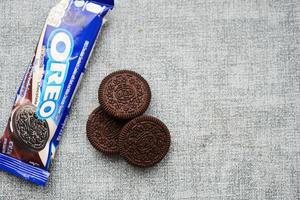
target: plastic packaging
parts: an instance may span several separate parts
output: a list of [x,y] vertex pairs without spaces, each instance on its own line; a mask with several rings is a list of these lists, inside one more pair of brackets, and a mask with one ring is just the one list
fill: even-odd
[[28,67],[17,94],[8,123],[0,140],[0,169],[7,171],[39,185],[46,185],[49,175],[49,167],[53,159],[58,145],[62,135],[62,130],[70,109],[71,103],[81,79],[85,71],[86,64],[93,49],[95,42],[103,24],[105,15],[114,7],[114,0],[63,0],[50,11],[50,12],[36,48],[35,55],[30,66]]

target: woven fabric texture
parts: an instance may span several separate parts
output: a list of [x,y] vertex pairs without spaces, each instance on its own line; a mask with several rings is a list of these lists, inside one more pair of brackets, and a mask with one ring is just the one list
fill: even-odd
[[[52,173],[48,186],[44,188],[34,185],[1,171],[0,176],[0,199],[28,199],[32,200],[81,199],[189,199],[221,200],[226,199],[241,200],[256,199],[279,200],[300,200],[300,4],[299,0],[138,0],[116,0],[115,8],[108,17],[108,21],[97,44],[80,87],[74,101],[72,108],[56,158],[51,168]],[[138,72],[147,79],[152,89],[153,98],[147,114],[156,116],[166,123],[172,135],[172,143],[170,151],[166,158],[153,168],[141,169],[130,166],[122,158],[105,156],[95,150],[87,140],[85,128],[88,115],[98,106],[97,91],[101,80],[109,73],[121,69],[130,69]],[[2,131],[5,127],[16,91],[26,67],[31,60],[35,46],[50,8],[56,4],[59,0],[0,0],[0,102],[0,127]]]

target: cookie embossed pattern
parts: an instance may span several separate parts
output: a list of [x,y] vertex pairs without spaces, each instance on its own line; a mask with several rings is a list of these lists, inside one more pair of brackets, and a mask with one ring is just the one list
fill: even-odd
[[158,119],[154,117],[150,116],[141,116],[134,119],[124,126],[120,134],[119,138],[120,154],[130,163],[137,166],[142,167],[149,167],[154,165],[159,162],[164,158],[168,151],[170,146],[171,138],[169,131],[165,124]]
[[130,119],[138,116],[142,114],[146,111],[149,106],[151,98],[151,91],[149,86],[146,80],[140,75],[135,72],[127,70],[123,70],[112,73],[105,78],[102,82],[99,89],[99,102],[105,111],[116,118],[123,119]]
[[90,115],[86,126],[87,136],[91,144],[98,150],[104,153],[110,154],[114,154],[119,153],[119,151],[118,138],[121,130],[124,125],[124,122],[117,120],[105,113],[101,107],[100,106],[94,110]]
[[49,137],[49,127],[47,121],[42,120],[37,117],[36,113],[36,109],[34,106],[30,105],[26,105],[19,107],[15,112],[13,116],[13,120],[10,121],[12,129],[11,129],[10,133],[14,139],[20,143],[20,144],[33,151],[41,151],[45,147]]
[[[169,150],[171,142],[171,136],[167,127],[163,122],[156,118],[151,116],[143,115],[149,106],[151,98],[151,90],[147,81],[139,74],[135,72],[127,70],[122,70],[112,73],[103,79],[100,85],[98,95],[100,106],[92,112],[88,119],[86,128],[87,132],[87,136],[91,144],[98,150],[105,153],[119,153],[128,163],[138,167],[150,167],[160,162],[165,157]],[[113,146],[115,149],[108,149]]]

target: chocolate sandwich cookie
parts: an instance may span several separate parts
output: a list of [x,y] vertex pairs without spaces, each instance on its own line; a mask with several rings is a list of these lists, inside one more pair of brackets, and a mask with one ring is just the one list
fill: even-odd
[[91,113],[88,119],[86,127],[87,135],[88,139],[95,149],[96,149],[104,153],[110,154],[119,153],[119,149],[118,138],[121,130],[125,123],[126,122],[119,121],[113,118],[109,115],[105,113],[101,107],[98,107]]
[[171,139],[169,131],[165,124],[158,119],[154,117],[148,116],[142,116],[132,120],[124,126],[120,134],[119,139],[120,154],[131,164],[141,167],[149,167],[154,165],[159,162],[164,158],[168,151],[170,146]]
[[113,73],[107,76],[102,82],[100,86],[98,95],[99,101],[104,110],[109,114],[114,117],[121,119],[130,119],[142,115],[147,109],[150,103],[151,97],[151,91],[149,86],[146,80],[140,75],[135,72],[126,70],[122,70]]
[[25,147],[29,150],[37,152],[38,151],[40,151],[44,149],[49,138],[49,127],[47,121],[41,120],[35,114],[36,110],[35,106],[28,104],[21,106],[17,108],[12,117],[11,123],[12,125],[12,129],[14,129],[10,131],[13,139],[18,143]]

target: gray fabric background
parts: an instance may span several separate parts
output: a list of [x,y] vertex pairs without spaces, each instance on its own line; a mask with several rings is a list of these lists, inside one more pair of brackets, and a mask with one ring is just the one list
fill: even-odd
[[[300,0],[136,0],[116,1],[116,8],[112,13],[92,56],[88,69],[74,102],[72,112],[64,131],[64,135],[53,166],[50,181],[46,188],[38,187],[6,173],[0,171],[0,199],[196,199],[246,199],[293,200],[300,199],[300,14]],[[97,91],[99,83],[108,73],[124,68],[134,70],[142,74],[151,84],[153,95],[151,106],[147,113],[161,118],[168,126],[172,135],[172,144],[170,152],[164,160],[153,168],[143,170],[132,167],[118,157],[110,158],[95,151],[86,139],[85,126],[88,115],[97,105]],[[33,51],[49,9],[56,4],[59,0],[0,0],[0,91],[1,95],[0,128],[4,129],[15,94],[26,66],[31,60]]]

